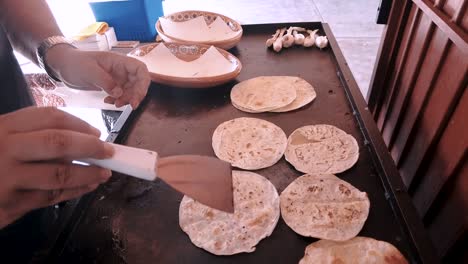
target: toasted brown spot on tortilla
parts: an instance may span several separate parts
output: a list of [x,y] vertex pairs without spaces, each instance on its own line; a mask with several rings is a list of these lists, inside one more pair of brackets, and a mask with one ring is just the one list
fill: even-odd
[[221,249],[221,247],[222,243],[220,241],[216,241],[214,245],[216,247],[214,248],[218,250]]
[[348,196],[351,194],[351,191],[345,186],[343,184],[339,184],[339,189],[341,192],[342,193]]
[[211,219],[214,215],[212,211],[210,210],[206,212],[205,215],[207,217]]
[[251,226],[255,226],[259,225],[264,222],[265,219],[268,218],[269,214],[267,213],[265,213],[261,215],[256,218],[251,222],[247,225]]

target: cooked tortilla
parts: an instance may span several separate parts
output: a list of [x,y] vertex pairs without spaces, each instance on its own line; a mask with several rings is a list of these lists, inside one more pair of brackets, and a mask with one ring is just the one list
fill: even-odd
[[254,170],[269,167],[275,164],[283,156],[287,143],[287,139],[285,133],[277,126],[267,121],[259,119],[242,117],[234,119],[223,123],[217,127],[213,134],[212,141],[212,147],[217,157],[222,160],[226,161],[239,168],[250,170]]
[[322,240],[312,243],[306,248],[304,257],[300,260],[299,264],[313,264],[317,263],[326,264],[334,264],[338,263],[343,264],[390,263],[395,264],[407,264],[408,262],[396,247],[389,243],[384,241],[379,241],[371,238],[363,237],[356,237],[348,241],[340,242]]
[[286,112],[296,110],[308,104],[313,101],[316,97],[316,93],[315,90],[312,85],[308,83],[308,82],[301,78],[296,78],[292,84],[296,90],[296,98],[293,102],[286,106],[271,110],[270,112]]
[[279,219],[280,212],[279,205],[279,196],[273,184],[264,177],[255,173],[243,171],[233,171],[233,183],[234,213],[231,214],[214,209],[201,204],[186,196],[184,196],[179,209],[179,224],[183,231],[187,234],[194,245],[217,255],[231,255],[243,252],[253,252],[256,246],[262,239],[271,235]]
[[359,155],[359,147],[356,139],[339,128],[329,125],[312,125],[305,126],[295,130],[288,138],[288,145],[285,154],[286,160],[294,166],[300,172],[312,174],[333,174],[345,171],[352,167],[358,161]]
[[366,193],[360,191],[350,184],[340,179],[334,175],[308,175],[306,174],[296,179],[282,192],[280,197],[281,205],[281,214],[286,224],[297,233],[304,236],[337,241],[342,241],[350,239],[358,235],[364,224],[369,214],[370,203]]
[[238,83],[232,88],[230,96],[233,106],[242,111],[254,113],[265,112],[284,107],[292,103],[296,98],[296,89],[294,85],[295,81],[299,78],[288,76],[262,76],[254,78]]

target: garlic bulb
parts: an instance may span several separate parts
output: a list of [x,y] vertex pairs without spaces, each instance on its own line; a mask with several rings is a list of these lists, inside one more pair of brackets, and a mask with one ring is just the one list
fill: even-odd
[[303,34],[296,32],[298,31],[293,31],[294,41],[295,44],[298,45],[303,45],[305,37]]
[[266,41],[266,45],[267,47],[271,47],[275,41],[278,37],[280,33],[281,30],[279,29],[277,29],[275,34],[272,35],[272,38],[271,38]]
[[303,46],[306,47],[312,47],[315,43],[315,38],[316,32],[319,30],[307,30],[307,33],[309,33],[309,37],[308,35],[304,40]]
[[326,47],[328,44],[328,40],[326,36],[319,36],[315,39],[315,43],[317,47],[321,49]]
[[294,38],[292,34],[292,27],[291,27],[287,30],[287,34],[283,36],[283,46],[284,48],[288,48],[292,46],[294,43]]
[[283,41],[283,36],[286,30],[286,28],[282,28],[280,32],[278,38],[274,41],[273,45],[273,49],[277,52],[278,52],[282,49]]

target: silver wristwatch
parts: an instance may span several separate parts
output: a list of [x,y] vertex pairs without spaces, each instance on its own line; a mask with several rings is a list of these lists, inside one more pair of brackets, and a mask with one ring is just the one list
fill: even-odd
[[61,80],[56,76],[53,73],[49,67],[45,62],[45,56],[48,50],[54,46],[56,45],[65,44],[73,47],[76,48],[72,43],[64,37],[62,36],[52,36],[47,38],[46,38],[39,46],[36,51],[36,55],[38,60],[39,66],[44,69],[49,76],[51,78],[56,81],[60,82]]

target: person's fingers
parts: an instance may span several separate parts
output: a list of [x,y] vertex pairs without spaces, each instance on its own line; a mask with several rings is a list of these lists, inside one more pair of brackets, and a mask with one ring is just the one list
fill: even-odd
[[126,69],[125,60],[123,60],[126,56],[119,54],[108,52],[100,52],[92,54],[95,58],[98,66],[103,71],[109,74],[110,76],[116,84],[121,85],[127,82],[127,73]]
[[55,159],[71,159],[94,158],[100,159],[109,158],[113,155],[114,151],[113,147],[109,144],[102,141],[97,137],[77,132],[65,130],[48,129],[35,132],[19,133],[15,134],[10,137],[11,144],[6,145],[11,146],[8,150],[11,155],[18,160],[25,161],[41,161]]
[[110,96],[106,96],[104,99],[104,103],[110,104],[114,104],[116,100],[116,99]]
[[135,92],[134,99],[138,100],[138,103],[142,101],[146,95],[151,81],[149,73],[147,68],[145,64],[137,60],[138,59],[128,57],[128,59],[131,63],[126,64],[130,73],[129,80],[133,85],[133,89]]
[[117,98],[116,97],[115,103],[116,107],[120,107],[131,103],[131,100],[135,95],[137,91],[133,89],[133,84],[129,82],[128,82],[123,86],[124,88],[124,93],[121,97]]
[[85,166],[69,163],[25,163],[15,169],[15,174],[17,175],[15,185],[18,189],[41,190],[67,189],[80,187],[94,184],[98,184],[106,182],[110,178],[112,174],[110,170],[101,168],[94,166]]
[[98,63],[105,71],[110,72],[113,78],[122,86],[123,90],[122,96],[116,97],[115,103],[116,107],[120,107],[129,104],[135,109],[144,98],[148,90],[149,85],[151,81],[146,65],[134,58],[110,53],[102,53],[99,57]]
[[90,125],[86,122],[72,115],[53,107],[29,107],[1,116],[0,121],[1,126],[5,128],[12,133],[20,133],[46,129],[65,129],[92,135],[99,137],[100,135],[100,131]]
[[[117,98],[116,97],[115,103],[114,103],[116,107],[121,107],[130,103],[130,100],[132,97],[131,91],[126,90],[124,94],[121,97]],[[132,107],[133,109],[133,106]]]
[[144,98],[146,96],[150,82],[149,77],[144,77],[140,79],[135,79],[138,78],[134,75],[130,75],[130,80],[124,87],[125,94],[121,97],[117,98],[116,102],[116,106],[127,104],[131,105],[133,109],[136,109]]
[[[118,84],[122,86],[126,84],[128,81],[128,72],[126,68],[125,61],[121,58],[125,56],[116,56],[113,54],[109,54],[110,57],[115,59],[112,59],[112,66],[110,71],[109,71],[113,78]],[[124,88],[125,90],[125,87],[121,87]]]
[[134,88],[136,92],[134,98],[133,96],[132,107],[134,103],[135,104],[136,104],[134,108],[137,108],[138,106],[145,97],[148,91],[149,86],[151,82],[150,76],[146,67],[146,65],[142,64],[142,66],[138,68],[136,76],[136,81],[134,87]]
[[103,90],[111,96],[115,98],[122,96],[123,92],[123,90],[113,78],[111,74],[106,70],[102,68],[97,64],[95,68],[91,71],[89,73],[86,80],[90,86],[93,86],[99,88]]
[[46,191],[38,190],[26,190],[28,191],[20,190],[15,192],[14,197],[16,202],[14,208],[11,207],[12,215],[21,215],[26,213],[32,210],[49,206],[65,201],[80,197],[81,196],[96,189],[99,185],[95,184],[71,189],[59,189]]

